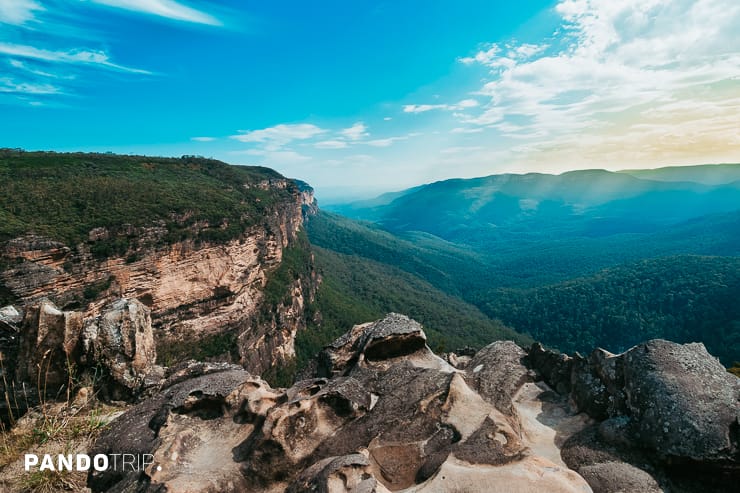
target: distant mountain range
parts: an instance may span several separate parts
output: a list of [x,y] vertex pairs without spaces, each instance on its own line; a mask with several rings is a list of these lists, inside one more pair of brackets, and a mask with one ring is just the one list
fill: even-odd
[[[602,236],[620,233],[644,233],[700,216],[737,210],[740,203],[740,165],[718,165],[705,172],[696,167],[665,168],[660,170],[625,172],[611,172],[603,170],[582,170],[553,175],[535,173],[494,175],[482,178],[446,180],[383,196],[373,200],[332,207],[333,211],[352,218],[373,221],[394,232],[423,231],[447,240],[470,244],[485,243],[500,237],[541,237]],[[702,177],[711,184],[683,180],[690,176]]]
[[[740,286],[735,282],[713,282],[718,279],[737,279],[740,265],[740,164],[728,164],[624,171],[585,170],[553,175],[535,173],[494,175],[480,178],[447,180],[380,196],[376,199],[330,207],[334,211],[355,221],[323,212],[307,224],[312,243],[326,249],[394,266],[478,307],[485,314],[549,344],[567,350],[585,350],[598,344],[616,352],[647,337],[666,337],[682,342],[703,341],[727,363],[740,358],[740,315],[733,311],[728,300],[740,297]],[[678,286],[688,287],[695,301],[679,306],[664,301],[677,295]],[[659,273],[661,284],[647,282]],[[592,310],[592,317],[583,317],[584,310]]]

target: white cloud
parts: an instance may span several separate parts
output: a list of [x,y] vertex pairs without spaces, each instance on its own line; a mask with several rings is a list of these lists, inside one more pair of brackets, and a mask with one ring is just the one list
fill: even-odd
[[24,82],[18,82],[8,78],[0,78],[0,93],[22,94],[37,95],[48,95],[61,93],[61,89],[49,84],[35,84]]
[[197,136],[199,137],[192,137],[191,139],[192,141],[201,142],[211,142],[217,140],[215,137],[201,136]]
[[411,104],[403,106],[403,113],[422,113],[435,110],[439,110],[456,111],[476,107],[480,104],[476,99],[464,99],[455,104]]
[[85,65],[92,65],[125,72],[144,74],[152,74],[145,70],[126,67],[111,62],[106,52],[87,50],[56,51],[41,49],[32,46],[7,43],[0,42],[0,54],[57,63],[63,63]]
[[347,139],[355,141],[367,136],[367,128],[362,122],[358,122],[348,128],[341,130],[340,134]]
[[181,3],[171,0],[91,0],[92,2],[103,5],[156,16],[167,18],[174,20],[218,26],[222,24],[218,19],[211,15],[187,6]]
[[448,105],[440,104],[433,105],[427,104],[411,104],[403,106],[403,113],[421,113],[434,110],[441,109],[448,109]]
[[672,107],[670,118],[661,122],[663,135],[668,138],[675,129],[687,122],[699,123],[699,115],[731,119],[740,127],[737,110],[723,101],[728,95],[740,91],[740,3],[734,0],[627,0],[616,2],[585,0],[561,0],[554,10],[562,19],[558,44],[550,46],[525,44],[489,45],[473,56],[460,59],[463,64],[480,64],[490,69],[490,79],[478,92],[488,99],[483,111],[472,117],[462,117],[464,122],[475,125],[492,126],[509,137],[551,140],[552,146],[562,145],[562,135],[577,135],[578,146],[601,141],[597,136],[626,130],[632,122],[655,119],[656,111],[675,100],[683,105]]
[[479,127],[456,127],[452,129],[451,129],[450,133],[455,134],[470,134],[479,133],[483,131],[483,128]]
[[0,0],[0,23],[15,25],[21,25],[35,18],[34,13],[45,9],[37,2],[32,0]]
[[12,59],[8,63],[13,67],[25,71],[31,74],[43,77],[52,78],[63,78],[68,79],[73,77],[67,76],[60,77],[59,75],[44,71],[35,69],[27,64],[18,60]]
[[231,138],[245,143],[262,143],[266,149],[274,151],[291,142],[297,140],[305,140],[313,138],[326,132],[327,131],[313,124],[280,124],[275,126],[263,129],[250,131],[240,131],[239,134],[231,136]]
[[471,57],[464,57],[459,59],[462,63],[470,65],[470,64],[479,63],[487,65],[494,59],[497,57],[501,50],[497,44],[493,44],[485,50],[478,51],[475,56]]
[[376,139],[365,142],[368,145],[375,147],[387,147],[391,146],[394,142],[406,140],[411,136],[419,135],[415,134],[411,135],[392,137],[381,139]]
[[343,149],[348,147],[347,141],[337,140],[326,140],[318,142],[313,146],[319,149]]

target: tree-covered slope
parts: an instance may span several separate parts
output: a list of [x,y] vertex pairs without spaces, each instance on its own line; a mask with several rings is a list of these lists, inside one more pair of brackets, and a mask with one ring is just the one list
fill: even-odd
[[447,293],[459,294],[470,291],[476,287],[488,285],[491,279],[487,275],[488,271],[483,258],[465,246],[459,246],[428,234],[416,232],[405,235],[394,234],[368,222],[356,221],[334,214],[321,211],[309,220],[307,227],[311,244],[343,254],[364,258],[392,266],[421,278]]
[[490,292],[483,309],[491,316],[498,317],[514,328],[563,351],[588,351],[597,345],[614,352],[622,351],[642,341],[654,338],[664,338],[679,342],[704,342],[710,351],[728,365],[740,357],[740,257],[674,256],[648,260],[604,270],[593,276],[527,290],[501,289]]
[[490,319],[475,307],[458,298],[445,293],[418,277],[391,265],[355,255],[348,255],[314,246],[315,263],[322,279],[313,307],[313,323],[309,322],[309,329],[298,334],[296,342],[300,365],[305,363],[324,345],[330,342],[354,325],[377,319],[389,312],[403,313],[423,324],[431,347],[437,350],[451,350],[465,346],[481,347],[495,340],[504,339],[513,340],[525,345],[531,343],[531,339],[515,332],[496,320]]
[[1,150],[0,159],[0,242],[32,231],[72,245],[86,240],[91,229],[99,227],[120,228],[125,225],[141,226],[150,225],[155,221],[163,222],[174,238],[192,230],[191,226],[198,224],[199,237],[210,240],[226,240],[238,236],[245,228],[262,221],[266,213],[277,201],[289,199],[291,191],[274,187],[259,186],[262,182],[283,178],[273,170],[257,167],[232,166],[218,161],[193,157],[184,157],[179,159],[102,154],[31,152]]

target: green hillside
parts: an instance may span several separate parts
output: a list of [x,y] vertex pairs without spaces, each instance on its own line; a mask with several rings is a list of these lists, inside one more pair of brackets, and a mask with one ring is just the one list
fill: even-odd
[[665,169],[660,172],[660,181],[602,170],[582,170],[553,175],[539,173],[494,175],[480,178],[444,180],[391,195],[391,200],[350,204],[334,208],[355,218],[372,220],[390,231],[401,234],[411,231],[422,231],[455,243],[469,245],[479,252],[489,249],[502,241],[546,241],[575,237],[597,237],[628,233],[646,233],[705,215],[736,211],[740,206],[740,181],[706,184],[678,179],[699,174],[730,176],[736,171],[732,164],[690,173],[683,168]]
[[490,292],[483,310],[491,316],[498,317],[517,330],[529,333],[536,339],[567,352],[587,352],[597,345],[617,353],[647,339],[664,338],[679,342],[704,342],[709,351],[728,365],[740,358],[740,261],[739,257],[675,256],[648,260],[604,270],[593,276],[528,290],[499,289]]
[[307,229],[312,244],[343,254],[365,258],[393,266],[417,276],[446,292],[456,294],[469,291],[473,288],[487,285],[491,280],[487,275],[484,258],[465,246],[459,246],[428,234],[414,232],[404,235],[393,234],[367,222],[356,221],[334,214],[321,211],[308,222]]
[[393,194],[374,202],[351,204],[345,210],[354,215],[379,218],[374,222],[353,221],[331,214],[319,215],[316,229],[308,228],[314,244],[357,257],[369,258],[420,277],[435,287],[480,309],[486,315],[563,351],[588,351],[599,345],[616,352],[649,338],[661,337],[682,342],[701,341],[727,364],[740,358],[740,327],[735,300],[740,298],[737,269],[740,258],[740,190],[737,183],[715,178],[716,185],[687,182],[683,178],[720,172],[729,180],[736,165],[719,166],[656,170],[664,180],[646,180],[625,174],[592,169],[555,175],[532,174],[449,180]]
[[[97,227],[106,227],[115,230],[125,225],[141,226],[162,220],[173,240],[192,233],[192,225],[199,224],[197,236],[204,240],[223,241],[238,236],[245,228],[262,221],[266,212],[278,201],[289,197],[289,191],[258,188],[258,182],[282,177],[271,169],[257,167],[232,166],[218,161],[194,157],[184,157],[179,159],[101,154],[30,152],[2,150],[0,156],[0,242],[32,231],[72,245],[86,240],[90,230]],[[116,244],[108,246],[113,250],[126,248]]]
[[441,291],[419,277],[387,264],[354,255],[348,255],[314,246],[315,261],[322,278],[313,309],[309,330],[299,333],[296,342],[299,365],[303,365],[324,345],[329,343],[353,325],[377,319],[389,312],[403,313],[422,323],[432,348],[438,351],[451,350],[466,346],[482,347],[494,340],[507,339],[526,345],[532,342],[531,338],[518,334],[496,320],[490,319],[475,307]]

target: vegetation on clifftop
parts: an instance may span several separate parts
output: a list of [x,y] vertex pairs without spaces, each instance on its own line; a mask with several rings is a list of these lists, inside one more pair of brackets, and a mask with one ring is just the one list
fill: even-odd
[[100,257],[125,253],[128,247],[126,234],[121,231],[124,226],[150,226],[156,222],[165,225],[168,231],[165,241],[175,241],[191,236],[204,241],[216,242],[227,241],[240,235],[245,228],[264,222],[266,213],[278,202],[290,198],[292,183],[287,189],[259,186],[263,182],[283,177],[269,168],[237,166],[199,157],[166,158],[104,154],[32,152],[0,149],[0,242],[31,232],[43,235],[71,246],[87,240],[90,230],[100,227],[109,228],[115,234],[94,244],[93,253]]

